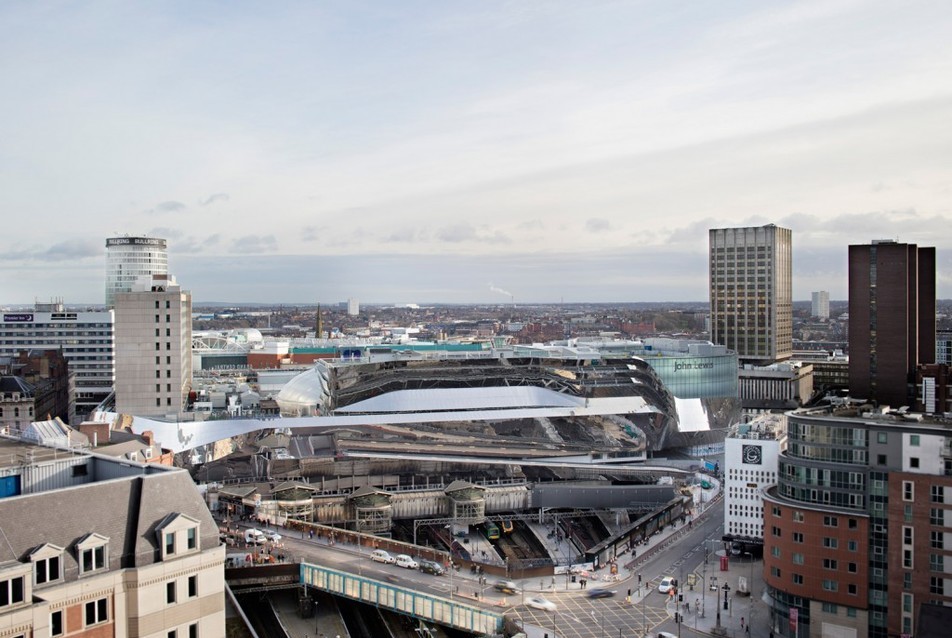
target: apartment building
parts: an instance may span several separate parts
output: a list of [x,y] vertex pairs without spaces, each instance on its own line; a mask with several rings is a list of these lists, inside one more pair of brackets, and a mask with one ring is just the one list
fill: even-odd
[[100,637],[174,638],[220,638],[225,635],[224,546],[220,544],[217,527],[187,472],[158,465],[147,465],[98,455],[35,445],[7,437],[0,437],[0,531],[5,542],[0,543],[0,635],[11,638]]

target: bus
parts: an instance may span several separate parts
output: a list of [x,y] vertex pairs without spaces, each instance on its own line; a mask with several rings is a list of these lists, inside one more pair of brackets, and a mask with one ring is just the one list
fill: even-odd
[[484,525],[483,532],[484,530],[484,534],[488,540],[496,540],[500,538],[500,534],[499,527],[494,523],[488,520]]

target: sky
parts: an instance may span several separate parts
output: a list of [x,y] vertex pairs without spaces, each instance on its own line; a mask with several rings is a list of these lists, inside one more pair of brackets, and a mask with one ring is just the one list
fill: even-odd
[[683,2],[676,0],[434,0],[246,1],[0,2],[0,305],[63,299],[68,305],[104,302],[105,238],[125,234],[163,237],[169,241],[169,270],[197,302],[328,303],[354,298],[363,303],[429,303],[706,301],[708,229],[773,223],[793,230],[794,300],[807,300],[816,289],[846,300],[847,245],[889,239],[937,248],[939,298],[952,298],[952,3],[943,0],[848,0]]

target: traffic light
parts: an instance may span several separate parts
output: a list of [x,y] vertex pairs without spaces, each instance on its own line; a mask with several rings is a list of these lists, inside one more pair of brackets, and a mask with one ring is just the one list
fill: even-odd
[[683,602],[683,594],[678,593],[678,602],[681,603]]

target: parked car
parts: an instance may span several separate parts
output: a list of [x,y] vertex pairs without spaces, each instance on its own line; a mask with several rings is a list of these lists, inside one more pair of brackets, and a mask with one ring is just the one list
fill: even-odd
[[391,564],[395,563],[396,559],[388,552],[384,550],[378,549],[371,552],[371,560],[375,562],[379,562],[387,564]]
[[245,530],[244,537],[245,542],[249,544],[262,544],[266,542],[266,538],[264,534],[259,530],[254,528],[249,529]]
[[395,564],[400,567],[410,569],[417,569],[419,565],[412,557],[406,554],[398,554],[395,559]]
[[437,575],[442,575],[446,573],[445,568],[438,562],[427,560],[419,560],[419,571],[430,574]]
[[548,611],[554,611],[556,608],[556,604],[540,595],[539,595],[526,598],[526,605],[533,608]]
[[675,579],[670,576],[665,576],[661,581],[658,587],[658,591],[661,593],[666,594],[674,588],[674,583]]
[[274,542],[278,542],[283,538],[277,531],[266,530],[263,532],[267,540]]
[[613,597],[616,593],[616,591],[603,588],[594,588],[587,591],[587,597],[592,599]]
[[493,587],[498,591],[508,594],[516,594],[521,591],[517,584],[510,580],[499,580],[494,583]]

